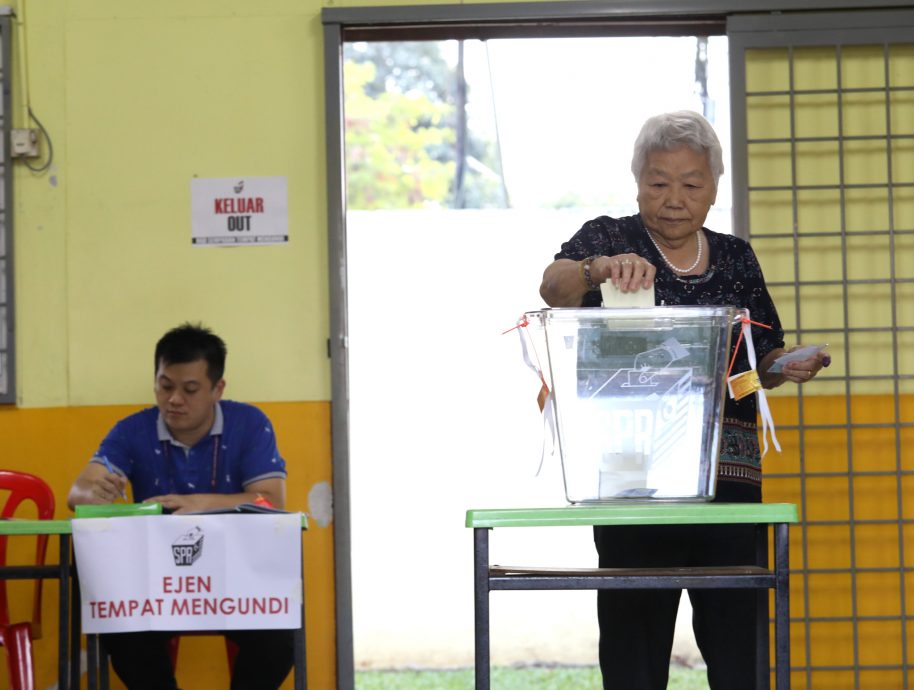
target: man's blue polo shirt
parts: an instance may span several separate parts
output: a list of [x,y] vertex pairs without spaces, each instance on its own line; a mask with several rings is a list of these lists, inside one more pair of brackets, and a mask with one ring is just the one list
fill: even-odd
[[143,410],[119,421],[102,442],[91,461],[103,463],[102,457],[131,481],[134,501],[140,502],[149,497],[166,494],[217,493],[241,493],[247,485],[258,480],[286,477],[285,463],[278,451],[272,425],[264,413],[254,406],[222,399],[216,406],[216,417],[211,432],[190,449],[174,440],[161,420],[158,409],[154,407]]

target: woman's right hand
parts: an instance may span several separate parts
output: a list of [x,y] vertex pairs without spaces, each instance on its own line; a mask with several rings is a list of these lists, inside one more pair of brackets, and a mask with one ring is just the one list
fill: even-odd
[[[656,272],[655,266],[636,254],[622,254],[611,256],[598,256],[591,260],[589,268],[591,282],[595,285],[599,285],[608,280],[623,292],[633,292],[639,289],[647,289],[652,286]],[[560,257],[545,268],[539,294],[550,307],[579,307],[589,290],[582,275],[582,262]]]
[[629,253],[610,256],[599,256],[591,262],[590,269],[592,279],[597,285],[608,280],[622,292],[633,292],[639,289],[648,289],[653,285],[656,272],[656,267],[638,254]]

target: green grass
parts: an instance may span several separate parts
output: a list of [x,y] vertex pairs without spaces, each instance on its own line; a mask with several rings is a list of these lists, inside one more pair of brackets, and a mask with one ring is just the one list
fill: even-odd
[[[492,669],[491,690],[602,690],[598,667],[559,667],[496,667]],[[474,686],[474,669],[452,670],[396,670],[360,671],[356,673],[355,690],[472,690]],[[707,690],[708,686],[704,670],[671,666],[668,690]]]

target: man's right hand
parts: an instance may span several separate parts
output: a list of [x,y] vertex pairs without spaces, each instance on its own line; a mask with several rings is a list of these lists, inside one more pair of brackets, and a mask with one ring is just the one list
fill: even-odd
[[121,474],[109,472],[103,465],[97,462],[91,462],[75,480],[68,495],[68,504],[71,509],[80,504],[110,504],[125,494],[127,479]]

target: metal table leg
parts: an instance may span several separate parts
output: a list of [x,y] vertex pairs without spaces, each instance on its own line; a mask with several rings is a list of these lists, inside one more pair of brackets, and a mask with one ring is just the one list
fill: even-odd
[[59,582],[58,631],[59,638],[58,651],[58,681],[60,685],[60,690],[68,690],[70,686],[70,644],[69,640],[70,626],[70,558],[70,534],[59,534],[58,578]]
[[[768,589],[760,589],[756,591],[757,600],[756,621],[756,690],[769,690],[770,684],[769,593]],[[768,541],[768,524],[761,524],[755,526],[756,536],[756,565],[768,568],[768,553],[767,549]]]
[[295,630],[293,634],[294,646],[294,686],[295,690],[307,690],[306,644],[305,626],[306,622],[305,609],[304,566],[304,562],[302,559],[302,584],[301,625],[300,629]]
[[790,684],[789,607],[789,527],[787,523],[774,524],[775,538],[775,547],[774,551],[775,563],[775,644],[776,690],[789,690]]
[[109,665],[108,656],[99,636],[96,637],[98,641],[97,658],[99,690],[109,690]]
[[86,637],[87,663],[87,690],[95,690],[99,687],[98,680],[98,666],[99,644],[98,635],[88,634]]
[[489,604],[489,573],[488,528],[475,528],[474,533],[474,579],[475,601],[475,690],[490,690],[490,671]]

